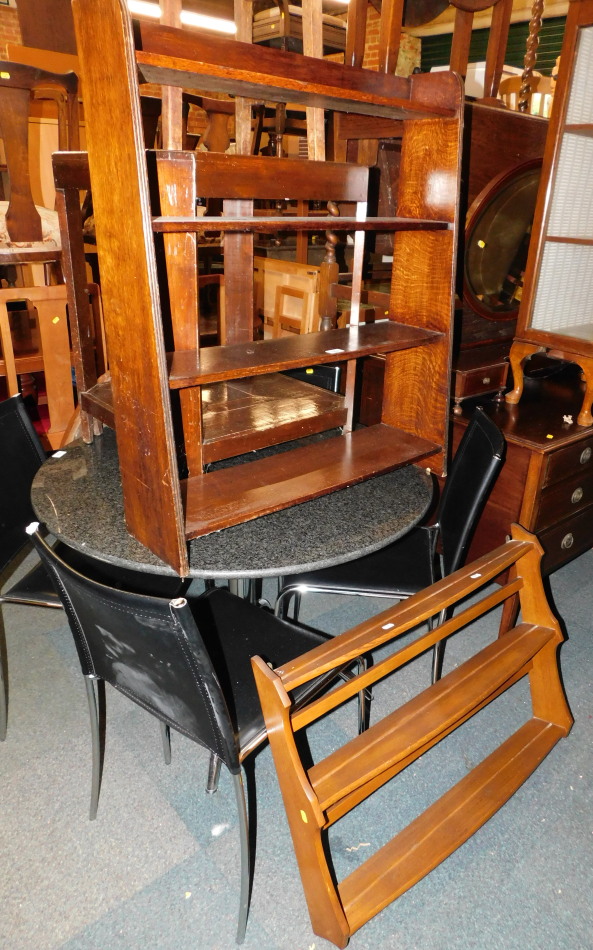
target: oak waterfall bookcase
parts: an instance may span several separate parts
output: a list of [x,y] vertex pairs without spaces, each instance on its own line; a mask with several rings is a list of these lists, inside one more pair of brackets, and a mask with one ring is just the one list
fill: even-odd
[[[188,573],[187,542],[192,538],[310,499],[417,461],[442,475],[446,467],[452,313],[457,229],[463,92],[455,74],[418,75],[406,79],[146,22],[132,26],[124,0],[72,0],[84,93],[88,153],[111,380],[109,396],[117,439],[128,531],[182,575]],[[138,81],[262,101],[277,101],[390,119],[404,127],[396,218],[366,216],[366,168],[345,164],[245,156],[146,151],[143,141]],[[253,217],[253,199],[296,196],[283,192],[290,184],[316,199],[356,201],[356,215],[339,219],[339,229],[354,234],[353,303],[349,327],[277,339],[253,341],[253,234],[280,229],[277,217]],[[347,369],[345,393],[323,421],[308,420],[304,427],[285,424],[283,440],[337,427],[340,434],[245,464],[205,472],[216,405],[224,417],[233,385],[274,387],[281,370],[343,360]],[[224,234],[226,338],[223,345],[199,349],[196,280],[201,234],[214,231]],[[395,249],[388,320],[357,326],[366,231],[394,231]],[[358,431],[353,425],[355,360],[374,353],[386,353],[386,378],[381,423]],[[219,458],[279,442],[272,405],[267,426],[257,415],[255,393],[252,420],[234,447],[226,445]],[[281,218],[282,229],[336,230],[337,217]],[[196,198],[217,190],[224,199],[222,216],[196,215]],[[92,393],[81,393],[83,408],[101,419],[100,399],[93,408]]]

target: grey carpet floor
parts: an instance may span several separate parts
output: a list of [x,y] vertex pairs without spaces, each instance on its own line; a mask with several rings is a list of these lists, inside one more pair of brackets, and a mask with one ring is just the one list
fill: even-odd
[[[223,773],[218,793],[206,796],[207,755],[184,737],[174,735],[172,765],[164,766],[156,721],[111,689],[108,694],[106,757],[98,819],[88,822],[90,754],[86,700],[73,643],[60,611],[3,605],[10,674],[9,738],[0,747],[0,947],[4,950],[140,950],[231,950],[235,944],[239,861],[234,795],[229,777]],[[466,950],[579,950],[593,947],[593,583],[593,552],[588,552],[551,576],[554,601],[569,636],[560,653],[563,677],[575,724],[569,737],[560,742],[530,779],[486,825],[446,861],[352,937],[351,950]],[[434,800],[531,714],[525,684],[520,683],[333,828],[331,842],[339,878]],[[269,749],[265,748],[254,760],[257,795],[257,854],[245,950],[328,950],[331,945],[312,933]],[[303,618],[329,632],[339,632],[386,605],[366,600],[316,597],[307,600]],[[452,639],[445,665],[449,669],[493,637],[497,618],[493,615]],[[337,734],[355,734],[355,709],[351,707],[317,725],[310,738],[313,750],[329,750]],[[426,656],[403,670],[397,684],[403,700],[428,683],[430,659]],[[383,701],[380,689],[375,700],[378,715]]]

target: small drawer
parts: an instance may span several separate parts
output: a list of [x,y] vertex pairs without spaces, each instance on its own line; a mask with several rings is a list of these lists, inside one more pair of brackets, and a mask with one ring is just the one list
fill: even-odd
[[468,370],[455,369],[455,398],[459,400],[473,396],[500,390],[505,387],[509,364],[505,361],[495,365],[479,367]]
[[543,474],[542,487],[546,487],[572,475],[578,472],[586,472],[593,471],[593,435],[589,437],[550,454]]
[[534,522],[533,530],[538,532],[585,508],[593,502],[593,468],[584,466],[582,471],[578,471],[571,477],[549,487],[541,493],[536,516]]
[[593,504],[589,507],[549,529],[537,534],[545,552],[542,562],[542,570],[544,574],[549,574],[564,563],[587,550],[593,546]]

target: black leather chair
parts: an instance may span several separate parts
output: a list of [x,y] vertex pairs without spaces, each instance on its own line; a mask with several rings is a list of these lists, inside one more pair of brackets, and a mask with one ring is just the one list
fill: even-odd
[[[28,544],[25,528],[33,516],[30,499],[30,488],[35,474],[47,456],[26,410],[22,397],[16,394],[0,403],[0,574],[11,570],[20,560],[19,555]],[[56,608],[61,609],[62,605],[42,563],[38,561],[26,575],[9,586],[0,595],[0,603],[13,603]],[[7,723],[7,697],[5,648],[3,627],[0,623],[0,740],[5,740]]]
[[[130,593],[99,583],[65,563],[40,535],[36,522],[26,528],[60,595],[76,645],[89,700],[93,756],[90,818],[96,817],[100,786],[103,752],[97,703],[103,705],[105,681],[156,717],[166,728],[173,727],[211,752],[207,790],[213,792],[217,788],[220,765],[224,764],[232,775],[238,809],[241,846],[241,891],[237,943],[243,940],[247,919],[251,878],[247,811],[241,765],[267,738],[250,662],[251,656],[259,654],[276,668],[327,640],[327,636],[291,625],[221,588],[215,588],[190,601],[182,597],[171,599]],[[333,671],[329,678],[316,680],[312,692],[318,692],[336,677]],[[311,688],[294,695],[297,702],[311,697]]]
[[[308,593],[340,594],[405,599],[459,568],[463,564],[476,523],[503,462],[505,446],[504,435],[479,406],[474,412],[459,445],[443,490],[436,524],[418,527],[396,542],[374,553],[341,565],[282,578],[275,609],[276,616],[287,618],[290,601],[294,599],[294,619],[298,620],[301,595]],[[435,646],[433,662],[433,682],[440,678],[445,640]],[[440,542],[440,557],[437,558],[437,542]]]

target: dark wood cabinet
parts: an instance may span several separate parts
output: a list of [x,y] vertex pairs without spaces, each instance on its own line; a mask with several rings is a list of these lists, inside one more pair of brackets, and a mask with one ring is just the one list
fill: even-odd
[[[593,427],[584,428],[576,422],[583,394],[578,367],[568,366],[546,379],[526,377],[523,398],[518,406],[486,400],[480,402],[505,434],[507,451],[504,465],[481,518],[468,555],[469,559],[479,556],[504,541],[509,534],[511,524],[516,521],[537,535],[544,549],[543,570],[548,574],[593,545]],[[454,417],[451,443],[454,452],[473,408],[478,399],[464,404],[461,416]]]

